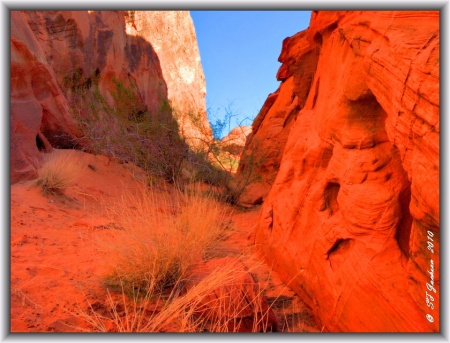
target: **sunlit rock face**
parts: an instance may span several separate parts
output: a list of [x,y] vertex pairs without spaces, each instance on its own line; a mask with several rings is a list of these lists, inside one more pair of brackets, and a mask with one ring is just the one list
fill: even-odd
[[268,184],[260,197],[264,198],[256,233],[256,244],[267,260],[308,304],[325,331],[403,331],[439,331],[439,52],[439,13],[435,11],[387,12],[342,12],[321,11],[312,13],[310,27],[305,31],[285,40],[280,58],[283,63],[277,75],[282,82],[278,91],[270,96],[256,120],[244,154],[268,157],[258,167]]
[[133,85],[140,108],[150,113],[156,113],[169,105],[173,107],[181,132],[193,147],[210,135],[210,128],[206,117],[205,84],[193,23],[188,11],[160,11],[154,12],[124,11],[11,11],[11,182],[35,177],[41,155],[38,151],[48,151],[51,147],[66,148],[81,147],[83,135],[69,110],[68,102],[72,86],[90,88],[92,82],[98,82],[99,89],[110,105],[114,104],[111,94],[118,81],[127,86]]
[[291,37],[285,39],[279,61],[283,63],[278,72],[277,79],[282,82],[278,90],[268,96],[262,108],[252,124],[252,132],[247,139],[246,146],[243,152],[236,177],[238,181],[243,182],[250,180],[240,200],[242,205],[250,205],[259,203],[265,199],[274,181],[280,167],[283,151],[290,131],[300,110],[304,107],[317,65],[320,48],[306,39],[306,32],[301,32]]

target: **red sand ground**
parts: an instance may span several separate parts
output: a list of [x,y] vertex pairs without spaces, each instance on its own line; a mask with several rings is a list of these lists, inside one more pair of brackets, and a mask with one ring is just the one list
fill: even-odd
[[[76,152],[74,157],[79,159],[81,170],[79,179],[66,191],[64,196],[44,196],[34,181],[15,183],[11,189],[11,332],[69,332],[89,329],[87,323],[75,315],[79,308],[86,310],[87,305],[84,299],[88,295],[105,299],[105,290],[101,283],[105,273],[105,254],[96,243],[113,232],[108,226],[110,220],[103,214],[106,205],[114,203],[125,190],[138,190],[144,175],[139,169],[130,164],[120,164],[105,157]],[[257,270],[259,280],[266,280],[270,273],[270,281],[265,293],[267,299],[272,305],[278,320],[280,328],[289,331],[318,331],[298,297],[278,279],[276,275],[267,267],[262,267]],[[259,208],[245,211],[234,209],[230,219],[235,230],[226,243],[230,255],[238,254],[252,246],[254,229],[258,214]]]

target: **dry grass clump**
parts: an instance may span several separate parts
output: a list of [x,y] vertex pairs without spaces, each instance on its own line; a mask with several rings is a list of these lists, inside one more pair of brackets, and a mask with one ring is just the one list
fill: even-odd
[[[260,332],[277,331],[276,318],[264,298],[265,285],[256,283],[251,273],[257,268],[246,255],[242,255],[238,258],[229,257],[214,259],[197,269],[206,271],[206,277],[193,285],[202,291],[197,299],[191,320],[195,318],[195,322],[205,331],[212,332]],[[193,278],[199,277],[198,273],[193,272]],[[207,278],[207,283],[203,284]]]
[[172,291],[167,297],[162,297],[161,294],[148,292],[142,295],[138,289],[130,296],[123,290],[117,294],[113,294],[108,289],[104,305],[88,302],[88,310],[83,310],[80,306],[76,311],[78,316],[82,318],[89,325],[90,329],[79,329],[85,331],[110,332],[235,332],[242,331],[243,326],[254,332],[270,331],[269,318],[268,314],[271,309],[262,304],[260,296],[263,290],[249,301],[248,297],[230,299],[231,294],[223,287],[238,284],[249,272],[236,267],[236,263],[227,263],[215,269],[202,280],[181,294]]
[[73,184],[80,175],[80,167],[78,159],[73,152],[68,153],[63,151],[55,151],[52,153],[45,155],[45,160],[43,165],[38,172],[39,176],[37,180],[37,185],[40,187],[43,194],[63,195],[66,189],[73,185]]
[[141,194],[134,196],[127,193],[114,207],[109,209],[110,215],[116,226],[122,229],[115,232],[113,237],[106,239],[102,243],[110,258],[112,272],[107,279],[107,283],[111,286],[123,287],[126,292],[133,293],[136,289],[145,290],[150,293],[162,292],[179,284],[185,275],[188,268],[195,263],[214,255],[214,249],[222,238],[227,228],[223,223],[227,216],[227,212],[222,205],[213,199],[200,196],[196,194],[184,194],[178,191],[159,191],[143,188]]
[[[230,216],[227,207],[212,198],[201,196],[199,192],[184,193],[171,189],[167,190],[143,189],[139,195],[125,194],[117,204],[108,210],[115,229],[103,236],[101,243],[108,257],[106,261],[110,264],[110,274],[105,278],[107,290],[106,299],[93,301],[86,298],[84,308],[80,306],[74,312],[88,324],[88,331],[113,332],[228,332],[247,330],[268,331],[268,305],[262,302],[262,290],[254,283],[249,271],[240,260],[244,258],[214,259],[223,252],[215,251],[230,229],[224,224]],[[202,267],[209,259],[211,263],[204,274]]]

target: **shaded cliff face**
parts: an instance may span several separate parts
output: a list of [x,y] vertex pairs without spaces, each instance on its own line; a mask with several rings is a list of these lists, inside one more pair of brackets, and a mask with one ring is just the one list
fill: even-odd
[[[205,97],[206,93],[206,86],[194,27],[192,19],[187,11],[129,11],[126,18],[128,34],[142,37],[151,44],[158,56],[161,67],[163,79],[167,85],[167,96],[176,114],[183,135],[191,145],[196,146],[200,145],[212,135],[209,122],[207,118]],[[192,120],[194,115],[198,120]]]
[[[309,29],[284,41],[280,61],[284,63],[277,74],[282,83],[277,92],[270,95],[253,126],[253,132],[243,156],[259,155],[267,157],[258,168],[267,184],[256,234],[256,243],[274,268],[307,301],[326,331],[439,331],[439,40],[439,12],[333,12],[313,12]],[[250,187],[247,201],[253,201]]]
[[[75,91],[82,89],[90,90],[94,83],[109,105],[119,107],[113,93],[121,86],[133,90],[132,101],[137,113],[148,113],[155,116],[170,104],[173,108],[181,133],[188,137],[204,138],[210,133],[205,108],[205,84],[192,21],[188,12],[56,11],[32,11],[18,12],[12,11],[11,16],[11,182],[34,178],[41,159],[40,151],[49,151],[52,147],[63,148],[80,148],[90,143],[83,139],[84,133],[79,130],[78,124],[69,108]],[[192,122],[192,112],[204,126],[199,130]],[[197,145],[191,139],[191,146]]]

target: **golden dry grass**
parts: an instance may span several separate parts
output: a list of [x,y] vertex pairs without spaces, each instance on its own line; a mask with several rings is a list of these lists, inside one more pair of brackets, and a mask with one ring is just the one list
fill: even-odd
[[[138,195],[126,194],[113,206],[107,209],[112,224],[108,235],[104,235],[99,243],[106,254],[110,272],[105,279],[107,290],[106,298],[94,306],[86,297],[87,309],[80,306],[76,311],[93,331],[108,332],[222,332],[239,331],[244,324],[242,318],[246,318],[246,326],[253,326],[252,331],[265,331],[268,327],[268,307],[262,303],[262,289],[255,284],[244,264],[232,262],[222,263],[199,278],[192,274],[195,267],[222,253],[217,251],[229,229],[227,225],[230,214],[228,208],[213,198],[202,196],[200,190],[191,190],[186,193],[171,189],[143,188]],[[237,259],[231,257],[230,261],[243,260],[243,255]]]
[[195,263],[214,255],[214,249],[226,230],[224,223],[228,215],[223,206],[213,199],[200,196],[196,193],[184,194],[178,191],[147,189],[143,187],[141,193],[137,195],[127,194],[113,207],[108,209],[109,215],[115,226],[121,230],[115,230],[113,237],[107,238],[101,244],[108,254],[111,267],[111,273],[107,280],[110,285],[123,286],[126,292],[131,292],[135,289],[147,290],[151,292],[172,288],[183,279],[188,268]]
[[[159,293],[150,293],[140,294],[136,289],[132,295],[126,294],[123,288],[121,292],[113,294],[108,289],[104,307],[100,309],[88,301],[88,309],[77,308],[75,312],[89,325],[91,329],[82,331],[110,332],[237,332],[241,328],[243,314],[251,320],[250,326],[252,332],[269,331],[268,314],[270,308],[263,306],[261,295],[263,290],[259,289],[251,301],[244,297],[230,299],[230,294],[224,285],[237,285],[247,271],[236,267],[236,263],[227,263],[209,273],[205,278],[182,294],[172,292],[165,298]],[[213,291],[216,296],[211,298]]]
[[54,153],[46,154],[43,166],[38,170],[39,176],[36,182],[39,187],[40,187],[43,194],[51,194],[60,195],[64,193],[66,189],[73,185],[73,184],[80,175],[80,165],[75,153],[64,154],[57,151],[52,152]]

